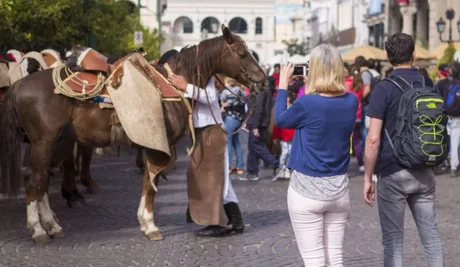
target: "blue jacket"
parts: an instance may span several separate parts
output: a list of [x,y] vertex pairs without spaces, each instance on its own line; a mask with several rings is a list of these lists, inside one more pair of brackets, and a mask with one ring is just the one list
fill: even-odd
[[288,167],[306,175],[317,177],[325,177],[346,174],[350,159],[350,138],[352,134],[356,118],[356,113],[358,106],[358,100],[355,95],[346,92],[343,96],[330,97],[326,97],[319,95],[305,95],[297,99],[288,110],[287,107],[287,91],[283,89],[279,89],[277,98],[275,104],[275,122],[278,127],[283,128],[296,128],[289,159]]

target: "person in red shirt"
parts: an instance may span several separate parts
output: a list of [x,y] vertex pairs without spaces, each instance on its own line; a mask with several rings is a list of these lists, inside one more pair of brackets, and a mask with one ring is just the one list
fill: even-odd
[[280,79],[280,64],[275,64],[274,67],[274,71],[272,75],[273,79],[274,77],[276,89],[277,90],[279,85]]
[[[288,161],[292,143],[293,137],[294,139],[295,129],[279,128],[274,124],[273,135],[273,140],[279,140],[281,147],[282,151],[280,157],[280,170],[278,174],[271,181],[275,181],[279,178],[289,179],[291,174],[290,170],[286,167]],[[297,95],[293,92],[289,92],[288,99],[288,107],[292,105]]]
[[361,134],[362,103],[364,88],[361,78],[361,74],[357,65],[351,65],[348,70],[345,70],[347,73],[345,80],[345,84],[348,91],[352,93],[357,97],[359,102],[357,111],[356,116],[356,120],[352,137],[352,144],[353,150],[358,162],[359,170],[362,174],[364,172],[364,168]]

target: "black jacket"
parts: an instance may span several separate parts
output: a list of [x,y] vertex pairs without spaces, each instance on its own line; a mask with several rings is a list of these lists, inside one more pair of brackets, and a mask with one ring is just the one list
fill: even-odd
[[248,110],[250,111],[255,104],[254,110],[251,116],[247,121],[246,125],[248,129],[254,129],[264,127],[268,127],[270,120],[271,111],[272,105],[272,93],[267,84],[262,93],[261,91],[255,98],[254,104],[252,99],[248,101]]

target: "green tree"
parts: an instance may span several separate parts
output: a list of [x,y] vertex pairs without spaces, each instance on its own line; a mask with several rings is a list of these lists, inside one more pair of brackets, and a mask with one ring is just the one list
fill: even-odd
[[80,42],[85,37],[81,31],[82,23],[82,5],[80,1],[58,0],[32,0],[28,1],[22,0],[0,0],[0,17],[4,17],[4,21],[0,22],[0,34],[2,37],[2,44],[8,48],[12,48],[24,51],[39,50],[47,48],[51,48],[58,49],[63,47],[67,47]]
[[94,49],[101,53],[109,56],[122,56],[136,48],[133,38],[134,31],[144,31],[144,47],[148,54],[148,59],[159,58],[159,48],[161,39],[156,30],[148,30],[140,24],[137,14],[128,1],[124,0],[117,1],[101,0],[0,0],[0,18],[4,18],[0,23],[0,34],[2,38],[0,49],[4,50],[13,48],[24,52],[33,51],[40,51],[47,48],[51,48],[61,51],[68,50],[74,45],[88,45],[90,35],[95,41]]
[[283,40],[282,43],[287,46],[287,51],[290,56],[292,56],[295,54],[304,55],[308,54],[309,50],[309,46],[308,43],[304,42],[299,42],[298,39],[292,39],[288,40]]
[[439,66],[442,64],[447,64],[451,63],[454,59],[455,53],[456,53],[456,49],[454,45],[451,42],[451,45],[450,43],[446,49],[445,49],[443,57],[438,61],[436,67],[431,71],[430,76],[433,80],[436,76],[438,71]]

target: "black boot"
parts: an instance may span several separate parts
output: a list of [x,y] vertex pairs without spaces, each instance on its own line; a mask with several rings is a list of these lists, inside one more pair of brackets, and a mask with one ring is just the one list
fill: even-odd
[[226,236],[230,234],[230,229],[231,228],[217,225],[210,225],[196,232],[196,233],[198,236],[209,237],[221,237]]
[[224,205],[224,209],[227,216],[229,220],[228,223],[228,227],[231,235],[232,234],[242,234],[244,230],[245,226],[243,222],[243,220],[238,204],[233,202],[231,202]]

